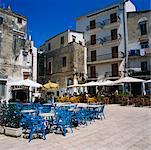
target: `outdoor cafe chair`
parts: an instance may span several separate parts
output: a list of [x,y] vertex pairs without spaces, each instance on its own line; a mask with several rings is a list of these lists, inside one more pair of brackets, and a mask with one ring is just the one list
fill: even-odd
[[73,125],[71,121],[72,113],[68,112],[70,111],[64,110],[59,110],[57,114],[56,112],[56,115],[54,123],[56,125],[56,129],[60,129],[62,131],[62,135],[66,136],[67,130],[67,128],[70,128],[71,129],[71,133],[73,133]]
[[101,106],[96,109],[96,118],[99,119],[99,117],[102,121],[103,117],[105,119],[104,109],[104,105]]
[[35,134],[36,132],[37,135],[42,134],[42,137],[45,141],[46,137],[46,135],[45,137],[46,133],[45,129],[46,131],[45,120],[40,117],[36,116],[37,117],[31,118],[30,122],[31,120],[29,128],[30,131],[29,136],[29,143],[32,139],[34,133]]

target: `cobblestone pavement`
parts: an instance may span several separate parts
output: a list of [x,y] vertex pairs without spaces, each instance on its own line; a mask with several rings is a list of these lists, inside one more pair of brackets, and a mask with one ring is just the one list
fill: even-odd
[[145,108],[139,108],[128,106],[109,105],[105,107],[105,111],[106,119],[102,120],[97,120],[93,122],[87,126],[82,126],[77,129],[74,129],[74,133],[68,133],[66,137],[61,136],[63,135],[55,134],[51,133],[46,136],[47,140],[38,139],[34,139],[29,143],[27,139],[21,138],[16,138],[3,135],[0,135],[0,150],[151,150],[151,108],[143,107]]

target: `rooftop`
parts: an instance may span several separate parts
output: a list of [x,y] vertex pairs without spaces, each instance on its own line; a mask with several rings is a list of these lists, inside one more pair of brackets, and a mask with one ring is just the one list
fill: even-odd
[[0,12],[10,15],[16,17],[20,17],[24,19],[25,21],[26,19],[26,17],[22,15],[12,11],[13,10],[9,10],[5,8],[0,8]]
[[54,36],[50,38],[45,41],[46,42],[62,34],[66,32],[74,32],[83,34],[83,32],[76,31],[74,30],[68,30],[70,29],[66,30],[57,34]]

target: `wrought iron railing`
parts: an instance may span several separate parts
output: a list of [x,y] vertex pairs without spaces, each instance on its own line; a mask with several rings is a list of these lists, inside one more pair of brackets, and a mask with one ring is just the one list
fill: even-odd
[[116,41],[116,40],[120,41],[122,38],[121,34],[117,34],[117,36],[113,37],[111,35],[104,37],[103,37],[96,39],[96,43],[94,44],[91,43],[93,42],[89,41],[86,43],[87,46],[99,44],[102,44],[103,46],[104,43]]
[[107,19],[102,21],[103,22],[99,22],[95,23],[92,27],[92,25],[88,25],[86,28],[87,31],[90,30],[97,28],[102,28],[106,25],[111,24],[118,22],[120,22],[120,18],[118,15],[116,21],[111,21],[111,19]]
[[99,61],[111,59],[118,58],[123,58],[124,57],[122,53],[120,52],[118,53],[110,53],[99,55],[98,55],[95,57],[87,57],[87,62]]

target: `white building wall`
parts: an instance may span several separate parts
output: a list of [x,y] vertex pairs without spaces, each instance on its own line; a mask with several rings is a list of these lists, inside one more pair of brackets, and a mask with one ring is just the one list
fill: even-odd
[[[88,51],[87,53],[88,57],[91,57],[91,52],[92,50],[96,50],[96,57],[101,56],[99,55],[111,54],[112,52],[111,47],[114,46],[118,46],[118,53],[122,52],[121,55],[125,53],[126,50],[126,54],[128,57],[128,53],[127,49],[125,50],[124,42],[125,44],[125,41],[127,46],[128,44],[127,26],[125,26],[125,31],[126,35],[124,35],[124,23],[127,24],[127,18],[126,14],[127,13],[123,14],[123,7],[122,5],[119,7],[117,7],[113,9],[107,10],[109,11],[104,11],[100,13],[96,13],[96,15],[88,16],[90,17],[84,16],[77,18],[76,27],[77,31],[84,32],[84,37],[87,43],[88,42],[90,41],[90,36],[94,34],[96,34],[96,39],[97,39],[112,35],[111,34],[111,30],[114,29],[118,29],[118,34],[122,35],[121,36],[120,43],[117,45],[111,45],[113,46],[107,45],[109,46],[101,45],[101,44],[98,46],[93,45],[88,47]],[[105,26],[101,28],[97,28],[92,30],[87,30],[87,26],[89,26],[89,22],[92,20],[95,20],[95,23],[103,22],[105,20],[110,19],[110,14],[114,14],[112,13],[117,13],[117,16],[119,16],[120,20],[119,26],[111,26],[109,27]],[[102,75],[106,72],[111,72],[111,65],[112,63],[96,64],[92,64],[96,66],[96,73]],[[136,11],[136,9],[133,3],[130,2],[132,1],[128,1],[125,5],[125,12],[134,11]],[[120,70],[124,70],[123,67],[124,69],[123,61],[119,61],[118,64],[120,68],[119,68]],[[88,68],[88,75],[90,71],[88,66]],[[125,15],[125,18],[123,18],[123,15]],[[116,62],[112,62],[114,63],[118,63]],[[122,63],[122,65],[119,64]],[[96,12],[92,13],[93,14]]]
[[68,33],[68,43],[72,42],[73,40],[73,36],[76,37],[75,40],[76,43],[82,42],[82,45],[86,45],[85,44],[83,33],[73,32],[69,30]]

